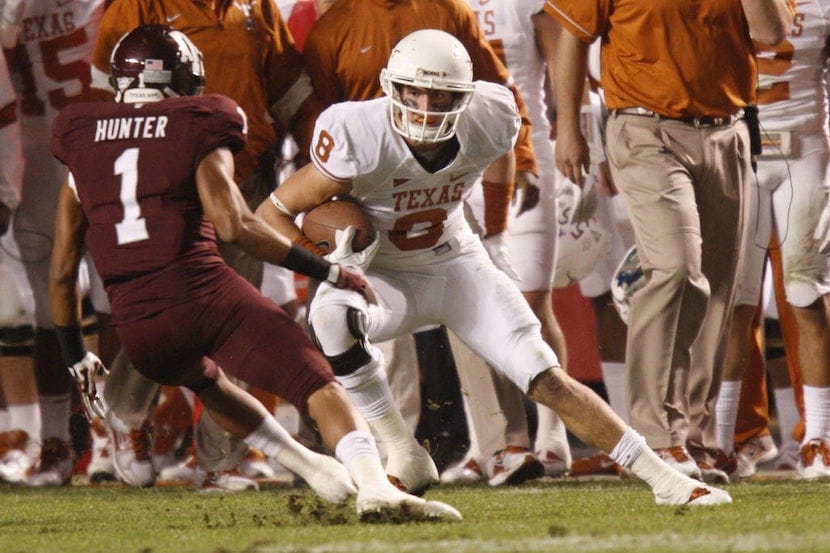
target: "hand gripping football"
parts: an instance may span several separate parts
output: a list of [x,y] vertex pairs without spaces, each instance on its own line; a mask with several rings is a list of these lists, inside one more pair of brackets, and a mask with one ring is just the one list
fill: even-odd
[[349,226],[354,226],[357,230],[351,244],[353,252],[359,252],[365,249],[374,241],[375,231],[370,219],[356,202],[346,199],[339,199],[326,202],[316,207],[305,214],[302,223],[302,232],[326,255],[336,248],[335,234],[337,230],[343,230]]

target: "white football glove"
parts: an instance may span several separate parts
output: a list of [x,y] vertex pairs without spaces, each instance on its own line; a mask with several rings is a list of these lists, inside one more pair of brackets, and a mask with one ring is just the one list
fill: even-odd
[[502,232],[483,239],[482,242],[491,260],[495,266],[506,274],[513,280],[517,282],[522,280],[513,266],[506,242],[506,235]]
[[84,358],[68,368],[69,372],[76,383],[83,401],[86,415],[89,421],[96,417],[104,417],[106,413],[106,409],[103,400],[98,394],[94,376],[103,376],[109,374],[108,370],[97,356],[91,352],[87,352]]
[[355,253],[352,249],[352,242],[357,232],[357,228],[351,225],[342,230],[338,229],[335,234],[335,249],[323,257],[330,262],[342,265],[356,267],[365,272],[368,268],[377,252],[379,245],[379,235],[376,231],[375,237],[371,244],[363,250]]
[[830,252],[830,202],[828,196],[825,196],[823,208],[814,232],[813,237],[816,240],[818,249],[821,254],[826,255]]

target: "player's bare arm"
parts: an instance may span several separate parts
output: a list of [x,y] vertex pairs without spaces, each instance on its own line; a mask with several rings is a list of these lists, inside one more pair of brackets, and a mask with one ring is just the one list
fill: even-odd
[[338,181],[327,176],[310,163],[292,175],[275,190],[257,209],[256,214],[273,228],[295,243],[303,238],[302,230],[293,222],[296,215],[306,212],[328,200],[335,195],[348,194],[352,188],[351,182]]
[[77,288],[77,273],[84,251],[84,234],[87,222],[81,207],[69,185],[66,183],[61,187],[56,215],[55,241],[50,269],[49,294],[53,320],[56,325],[67,326],[78,324],[80,303]]
[[557,103],[557,126],[556,159],[557,168],[569,179],[580,186],[583,184],[583,174],[588,174],[590,161],[588,145],[580,129],[580,117],[583,94],[586,79],[588,45],[570,32],[565,31],[560,33],[556,48],[557,52],[556,60],[548,60],[549,65],[553,63]]
[[276,232],[251,212],[233,178],[234,166],[232,154],[227,148],[218,148],[206,156],[200,163],[196,172],[196,182],[201,202],[207,216],[213,224],[219,237],[224,241],[236,243],[248,253],[267,262],[279,265],[285,258],[291,246],[290,240]]
[[363,276],[318,258],[299,247],[295,247],[291,240],[250,211],[239,189],[233,179],[234,167],[232,153],[226,148],[217,148],[203,158],[196,171],[196,181],[201,203],[206,215],[213,223],[219,237],[223,240],[237,244],[247,253],[262,260],[320,280],[326,280],[338,287],[352,289],[366,296],[371,296],[368,285]]
[[743,9],[749,25],[751,37],[762,44],[773,45],[777,44],[785,39],[792,25],[794,12],[789,0],[742,0]]
[[96,355],[86,351],[80,326],[80,299],[78,293],[77,278],[78,270],[84,251],[84,237],[87,221],[80,204],[69,184],[65,183],[61,188],[57,207],[55,240],[50,267],[49,294],[52,317],[67,367],[78,388],[88,420],[104,416],[104,405],[98,394],[94,377],[108,374],[107,369]]

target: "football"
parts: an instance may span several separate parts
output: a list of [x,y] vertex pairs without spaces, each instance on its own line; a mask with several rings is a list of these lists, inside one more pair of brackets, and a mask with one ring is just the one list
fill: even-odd
[[336,199],[321,204],[305,214],[302,223],[302,231],[310,240],[326,254],[334,250],[336,246],[335,239],[336,230],[341,230],[353,225],[357,230],[352,242],[352,251],[357,252],[361,251],[372,243],[375,235],[375,231],[370,219],[358,204],[352,200],[344,199]]

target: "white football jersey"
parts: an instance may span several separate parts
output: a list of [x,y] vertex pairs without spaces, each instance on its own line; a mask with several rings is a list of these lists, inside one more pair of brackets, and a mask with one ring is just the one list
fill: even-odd
[[826,82],[828,69],[826,61],[827,57],[825,50],[826,41],[830,34],[830,0],[798,0],[792,28],[786,40],[773,48],[757,46],[759,78],[758,97],[761,125],[767,131],[807,130],[818,131],[825,129],[827,124],[828,102]]
[[[48,136],[52,121],[60,110],[89,89],[91,81],[90,67],[99,25],[104,7],[104,0],[31,0],[26,3],[22,21],[22,26],[18,39],[28,62],[21,71],[20,112],[23,117],[42,120],[41,125],[31,121],[24,124],[24,140],[29,138],[41,140]],[[31,129],[34,123],[40,128]]]
[[423,168],[410,151],[403,137],[393,129],[390,119],[390,101],[387,97],[361,102],[346,102],[333,105],[323,112],[317,120],[311,150],[312,161],[318,169],[336,180],[351,181],[353,185],[352,195],[360,201],[380,234],[380,243],[375,265],[404,262],[453,238],[472,235],[463,213],[462,202],[484,170],[495,160],[511,150],[518,135],[520,120],[512,93],[505,86],[477,80],[473,97],[465,111],[459,116],[456,135],[460,148],[455,158],[445,167],[432,174]]
[[[525,102],[532,125],[532,129],[537,160],[541,152],[536,140],[549,141],[551,126],[546,114],[547,110],[544,95],[544,85],[546,69],[545,61],[540,57],[534,38],[534,27],[530,16],[542,10],[546,0],[466,0],[473,10],[477,14],[480,28],[500,59],[504,62],[510,73]],[[551,150],[552,160],[552,150],[548,144],[547,150]]]

